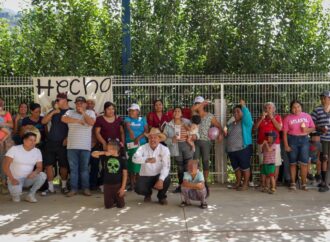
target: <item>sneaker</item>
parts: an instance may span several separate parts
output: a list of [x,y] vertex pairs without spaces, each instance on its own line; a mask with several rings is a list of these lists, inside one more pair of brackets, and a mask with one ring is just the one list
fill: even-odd
[[159,199],[159,204],[163,205],[167,205],[168,203],[166,198],[162,198],[164,199]]
[[92,195],[90,190],[88,189],[84,189],[83,194],[83,195],[87,196],[91,196]]
[[151,195],[147,196],[144,197],[144,202],[151,202]]
[[25,197],[25,201],[33,203],[36,203],[37,201],[37,199],[36,199],[34,194],[28,193],[29,194]]
[[315,180],[314,179],[314,176],[312,174],[308,173],[307,175],[307,179],[311,181]]
[[68,197],[72,197],[78,194],[76,193],[78,192],[72,191],[69,192],[65,195]]
[[70,192],[68,188],[66,187],[62,187],[61,189],[61,193],[64,194],[66,194]]
[[175,193],[181,193],[181,187],[180,186],[176,187],[176,189],[172,192]]
[[249,182],[249,187],[255,187],[255,186],[253,181]]
[[322,181],[321,180],[321,175],[319,174],[315,174],[315,180],[318,182]]
[[329,187],[327,186],[321,186],[318,191],[321,192],[325,192],[329,191]]
[[201,203],[200,208],[205,209],[208,207],[207,203],[205,202],[203,203]]
[[15,202],[20,202],[21,200],[19,195],[15,196],[12,196],[12,201]]
[[296,183],[291,183],[289,189],[295,191],[296,189]]

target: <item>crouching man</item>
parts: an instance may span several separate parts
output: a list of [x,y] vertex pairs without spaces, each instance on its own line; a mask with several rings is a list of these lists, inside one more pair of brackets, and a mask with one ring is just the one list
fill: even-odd
[[144,202],[151,202],[152,188],[158,190],[157,199],[158,197],[158,202],[162,205],[167,205],[167,199],[166,193],[170,185],[170,177],[169,173],[170,169],[170,152],[168,148],[159,142],[166,140],[166,136],[160,132],[159,128],[151,128],[150,132],[145,134],[149,141],[149,143],[140,146],[136,152],[133,157],[133,162],[141,165],[141,169],[139,175],[135,188],[135,192],[140,195],[144,195]]
[[3,165],[3,169],[8,180],[8,189],[12,198],[13,202],[19,202],[23,187],[31,187],[29,192],[25,198],[26,201],[34,203],[37,202],[35,195],[37,191],[44,183],[46,179],[46,175],[42,170],[42,156],[40,150],[37,148],[35,148],[36,140],[36,134],[31,132],[26,132],[23,137],[23,144],[11,147],[6,153],[5,158]]

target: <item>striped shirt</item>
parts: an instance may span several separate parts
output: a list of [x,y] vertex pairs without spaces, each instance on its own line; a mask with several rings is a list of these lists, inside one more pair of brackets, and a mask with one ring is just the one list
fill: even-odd
[[328,128],[328,129],[327,133],[323,134],[320,135],[321,139],[321,141],[330,141],[330,113],[325,112],[324,108],[323,106],[319,106],[315,108],[311,114],[313,120],[317,128],[321,128],[327,126]]
[[[83,125],[76,123],[68,123],[69,130],[68,133],[68,138],[67,149],[91,150],[92,129],[94,127],[87,124]],[[65,117],[66,116],[77,119],[83,120],[83,116],[74,110],[69,110],[65,113]],[[95,112],[91,110],[87,110],[85,111],[87,115],[94,119],[96,118],[95,113]]]

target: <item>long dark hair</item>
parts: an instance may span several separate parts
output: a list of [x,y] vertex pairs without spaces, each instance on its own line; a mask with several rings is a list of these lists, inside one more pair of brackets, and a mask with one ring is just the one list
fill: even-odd
[[303,106],[301,102],[302,101],[300,101],[296,99],[295,99],[291,101],[290,106],[290,111],[292,114],[292,108],[294,104],[298,103],[301,107],[303,110]]

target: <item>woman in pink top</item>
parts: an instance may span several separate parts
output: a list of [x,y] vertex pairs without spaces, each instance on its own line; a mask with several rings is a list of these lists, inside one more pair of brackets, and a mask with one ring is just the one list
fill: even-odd
[[296,187],[296,165],[299,160],[300,166],[300,172],[302,183],[302,189],[307,190],[306,186],[307,166],[309,158],[309,141],[308,134],[315,130],[315,126],[313,121],[310,115],[306,113],[302,112],[302,105],[300,101],[293,100],[290,105],[291,114],[285,117],[283,124],[283,138],[285,150],[287,152],[290,164],[290,170],[291,182],[290,189],[295,191]]

